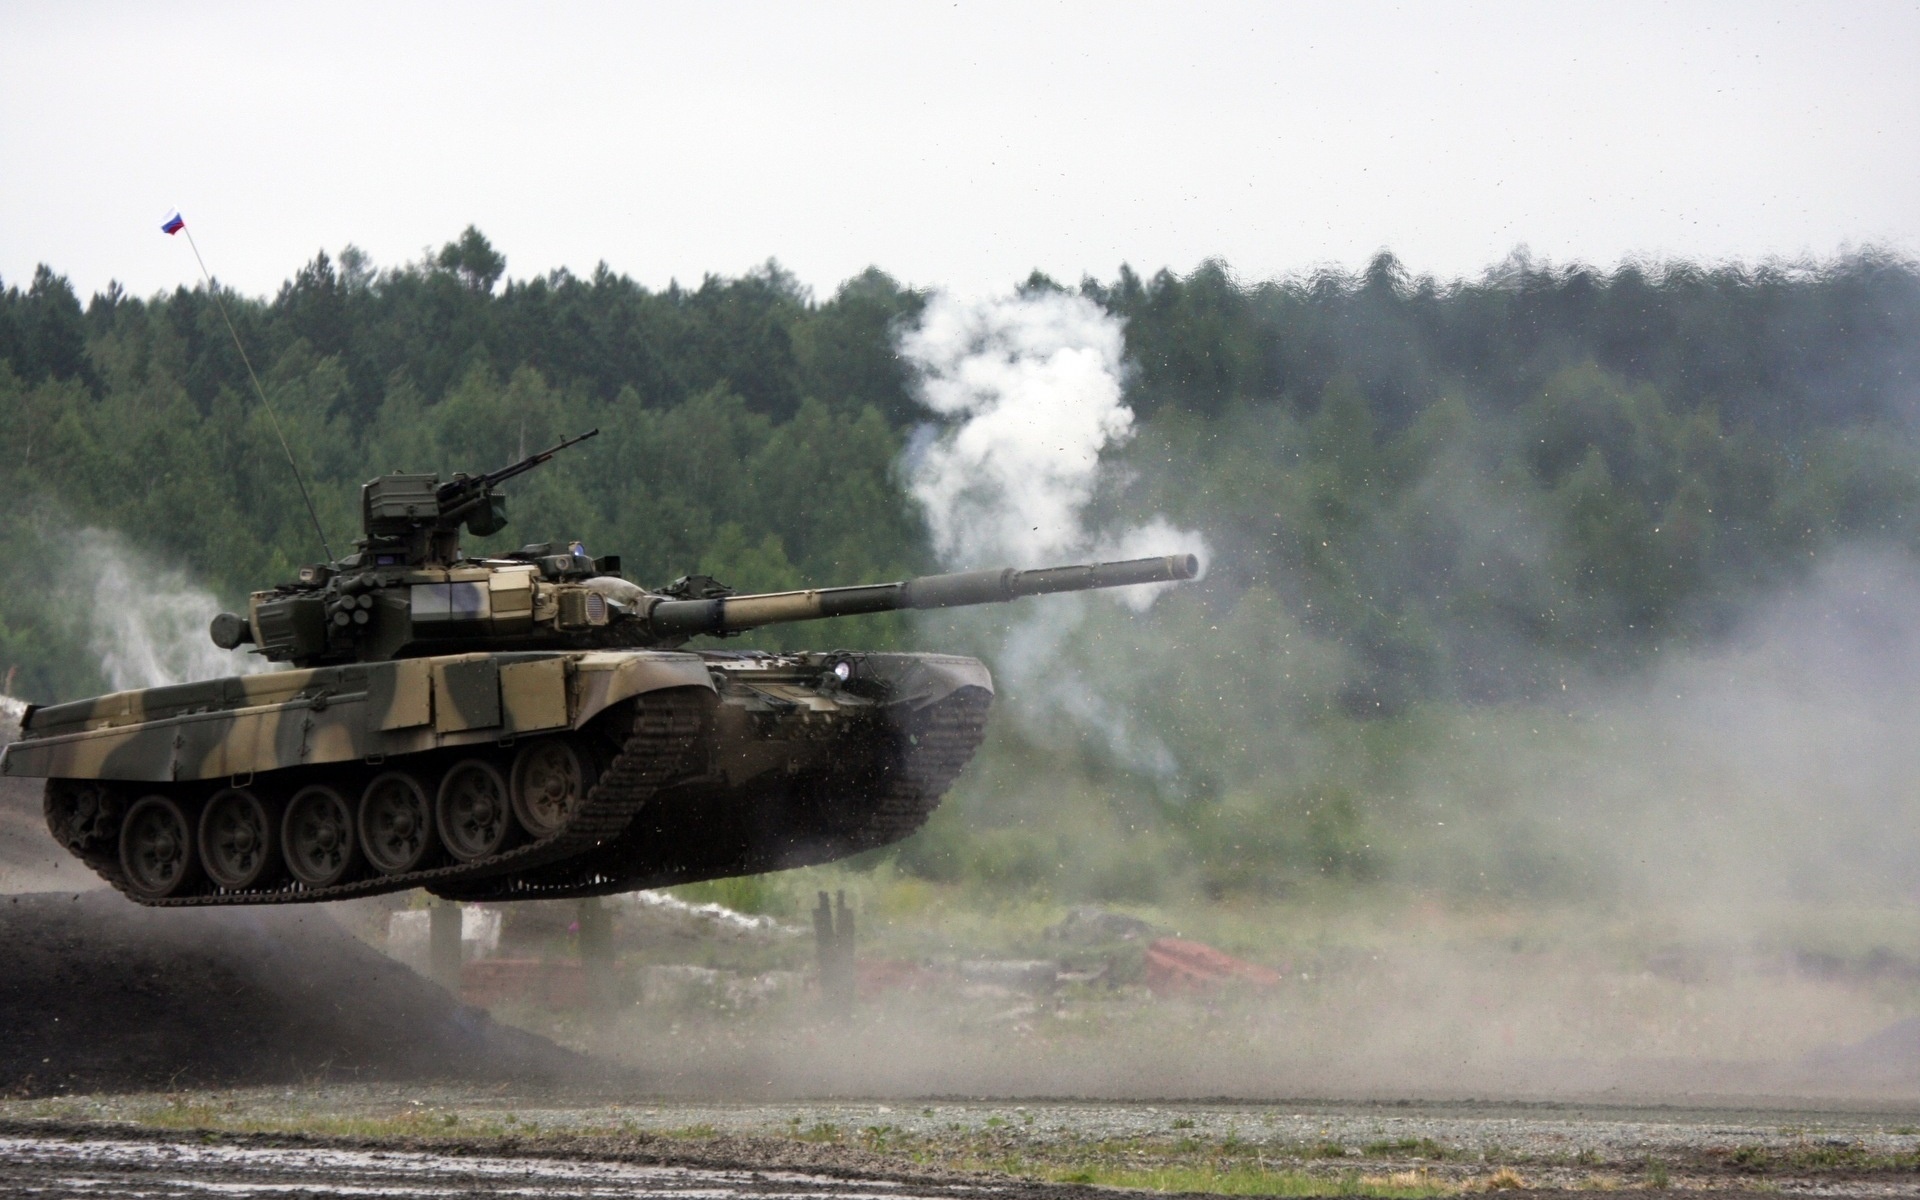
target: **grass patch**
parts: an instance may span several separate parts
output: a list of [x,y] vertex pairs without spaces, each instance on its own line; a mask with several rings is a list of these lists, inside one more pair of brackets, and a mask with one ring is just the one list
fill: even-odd
[[802,1130],[797,1130],[791,1135],[798,1140],[826,1144],[837,1144],[842,1140],[843,1134],[839,1125],[829,1122],[818,1122]]
[[[117,1117],[141,1127],[182,1132],[198,1131],[213,1134],[285,1134],[377,1139],[402,1138],[522,1139],[541,1134],[541,1127],[514,1114],[458,1112],[449,1107],[425,1106],[385,1112],[335,1113],[284,1110],[176,1095],[159,1103],[135,1104]],[[591,1123],[567,1128],[567,1133],[585,1138],[633,1132],[630,1122],[623,1128]],[[40,1117],[91,1120],[100,1114],[67,1105],[34,1114]],[[670,1131],[665,1136],[702,1136],[696,1127],[690,1131]]]
[[1405,1157],[1442,1161],[1455,1157],[1455,1152],[1430,1137],[1375,1141],[1364,1146],[1364,1153],[1369,1157]]
[[1300,1197],[1323,1196],[1357,1196],[1396,1200],[1423,1200],[1456,1192],[1457,1188],[1416,1171],[1373,1176],[1350,1171],[1333,1177],[1296,1170],[1278,1170],[1250,1164],[1220,1168],[1203,1166],[1174,1166],[1146,1168],[1082,1164],[1063,1168],[1050,1168],[1041,1173],[1050,1181],[1176,1193],[1191,1192],[1225,1195]]

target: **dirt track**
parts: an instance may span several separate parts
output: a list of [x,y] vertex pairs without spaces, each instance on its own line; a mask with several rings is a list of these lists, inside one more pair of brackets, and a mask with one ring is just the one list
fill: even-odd
[[430,1151],[253,1143],[186,1142],[128,1138],[54,1138],[0,1136],[0,1192],[52,1198],[99,1196],[103,1194],[264,1196],[349,1194],[394,1197],[529,1195],[732,1198],[884,1195],[891,1198],[974,1196],[1044,1197],[1062,1192],[1085,1193],[1090,1189],[1031,1186],[1011,1181],[999,1186],[926,1184],[904,1187],[897,1181],[783,1172],[689,1168],[600,1159],[448,1153]]
[[1468,1104],[1008,1104],[938,1101],[910,1106],[863,1104],[693,1105],[616,1096],[358,1085],[0,1104],[0,1193],[53,1185],[52,1195],[139,1189],[153,1195],[365,1188],[382,1195],[534,1193],[541,1194],[863,1195],[1044,1197],[1094,1194],[1069,1182],[1081,1176],[1146,1183],[1156,1170],[1175,1187],[1192,1172],[1252,1165],[1289,1194],[1444,1194],[1477,1190],[1587,1192],[1670,1188],[1833,1195],[1910,1195],[1920,1190],[1920,1132],[1914,1111]]

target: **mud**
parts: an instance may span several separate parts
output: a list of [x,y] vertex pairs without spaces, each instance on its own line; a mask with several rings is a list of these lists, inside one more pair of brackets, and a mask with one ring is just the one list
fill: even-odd
[[511,1080],[523,1085],[604,1076],[607,1070],[536,1035],[499,1024],[352,936],[321,909],[188,912],[143,909],[106,890],[0,895],[0,939],[7,965],[0,982],[0,1093],[18,1095],[337,1080]]

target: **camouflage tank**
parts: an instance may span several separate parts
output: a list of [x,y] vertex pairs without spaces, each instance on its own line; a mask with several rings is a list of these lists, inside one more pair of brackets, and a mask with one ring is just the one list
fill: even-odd
[[979,570],[883,584],[739,595],[707,576],[686,576],[654,592],[621,577],[619,560],[543,543],[490,559],[462,557],[460,530],[486,537],[507,525],[503,483],[592,432],[487,476],[388,474],[362,487],[364,537],[345,559],[300,569],[297,580],[252,595],[247,616],[217,615],[209,633],[223,649],[243,646],[290,669],[125,692],[28,710],[0,774],[46,779],[45,813],[52,836],[115,887],[143,905],[306,903],[421,887],[448,899],[494,901],[588,896],[831,861],[903,839],[920,827],[981,742],[993,691],[986,666],[967,656],[849,651],[776,653],[681,649],[693,637],[845,615],[992,603],[1029,595],[1191,579],[1197,567],[1191,555],[1036,570]]

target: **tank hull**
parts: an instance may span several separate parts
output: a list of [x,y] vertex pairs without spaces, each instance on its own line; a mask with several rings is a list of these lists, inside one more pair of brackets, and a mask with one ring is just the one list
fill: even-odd
[[470,654],[305,669],[124,693],[34,711],[0,763],[0,775],[46,778],[49,831],[102,877],[141,903],[171,906],[312,902],[422,887],[453,899],[506,900],[589,895],[829,861],[899,840],[921,825],[983,737],[993,683],[978,660],[933,654],[768,654],[639,650]]

